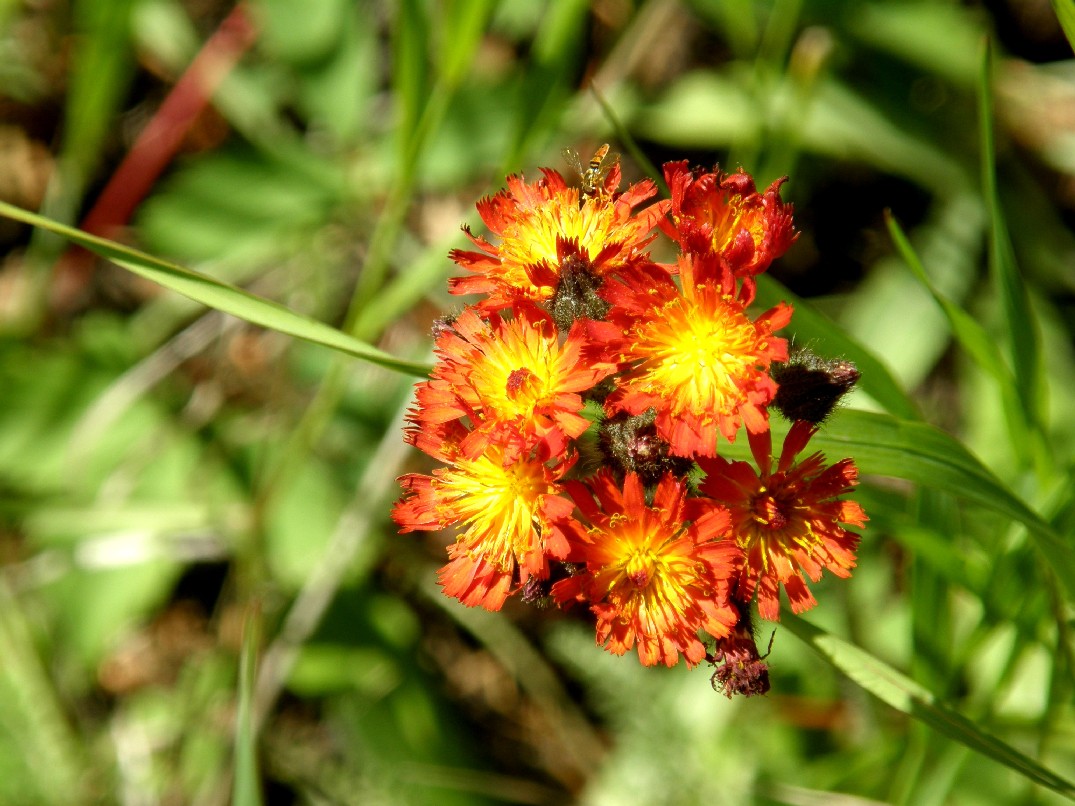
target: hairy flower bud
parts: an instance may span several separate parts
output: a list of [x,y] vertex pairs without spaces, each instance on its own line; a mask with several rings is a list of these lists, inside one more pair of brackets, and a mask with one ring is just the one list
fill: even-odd
[[792,354],[788,362],[783,364],[773,364],[771,372],[779,387],[772,404],[789,420],[804,420],[816,425],[828,418],[843,396],[851,390],[861,375],[854,363],[841,359],[826,360],[807,350],[799,350]]

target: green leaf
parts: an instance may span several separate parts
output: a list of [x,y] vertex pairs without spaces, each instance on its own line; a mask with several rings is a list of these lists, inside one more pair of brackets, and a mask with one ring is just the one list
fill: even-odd
[[981,38],[982,22],[979,16],[960,4],[904,3],[860,3],[849,9],[848,29],[860,41],[920,68],[926,74],[960,88],[972,88],[978,63],[978,47]]
[[859,387],[893,415],[908,419],[916,419],[920,416],[914,404],[885,365],[868,350],[849,336],[835,323],[769,276],[758,277],[757,304],[763,307],[770,307],[782,301],[789,302],[794,307],[793,326],[798,343],[809,346],[824,357],[838,357],[854,362],[862,375]]
[[1075,0],[1051,0],[1051,4],[1058,18],[1067,39],[1070,45],[1075,49]]
[[864,650],[816,627],[796,616],[784,613],[782,622],[791,633],[809,645],[836,668],[865,690],[893,708],[924,723],[943,735],[973,750],[997,761],[1034,782],[1075,801],[1075,785],[1002,741],[981,730],[965,717],[937,700],[931,692]]
[[343,352],[389,369],[419,376],[428,375],[429,366],[396,358],[321,322],[294,312],[281,305],[205,275],[108,240],[94,236],[0,201],[0,215],[41,228],[62,236],[123,268],[210,307],[262,326]]
[[845,409],[836,414],[811,442],[812,447],[824,451],[830,460],[852,455],[861,472],[905,479],[926,487],[942,490],[1006,516],[1024,525],[1041,553],[1043,559],[1059,576],[1071,597],[1075,599],[1075,550],[1039,515],[1030,508],[954,438],[933,426],[922,422],[903,420],[887,415]]

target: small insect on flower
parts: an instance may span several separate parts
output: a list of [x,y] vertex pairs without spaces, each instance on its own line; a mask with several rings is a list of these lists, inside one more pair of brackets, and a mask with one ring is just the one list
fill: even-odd
[[607,176],[613,167],[618,163],[619,155],[615,153],[609,155],[610,144],[603,144],[597,150],[586,165],[577,152],[569,148],[562,149],[562,155],[569,166],[578,174],[583,195],[590,197],[596,196],[601,189]]

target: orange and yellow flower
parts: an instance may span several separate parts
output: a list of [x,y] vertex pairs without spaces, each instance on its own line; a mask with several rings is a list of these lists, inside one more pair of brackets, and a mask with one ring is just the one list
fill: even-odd
[[634,208],[657,193],[654,181],[647,179],[634,185],[622,194],[600,193],[580,199],[580,189],[568,186],[559,172],[543,168],[543,178],[529,184],[520,176],[507,177],[508,189],[481,200],[476,207],[485,225],[500,240],[498,245],[463,229],[479,251],[454,250],[450,256],[456,263],[474,275],[450,279],[449,290],[456,294],[482,294],[488,296],[478,304],[483,310],[498,310],[520,299],[543,303],[555,295],[563,263],[569,261],[577,270],[583,267],[600,278],[648,257],[645,248],[657,235],[652,232],[671,204],[664,200],[636,213]]
[[767,407],[778,389],[768,372],[771,362],[787,360],[787,341],[772,334],[789,322],[793,309],[782,303],[751,320],[742,302],[734,296],[734,281],[723,273],[719,260],[712,256],[681,256],[678,263],[682,291],[667,272],[653,265],[633,271],[623,282],[607,283],[601,293],[612,305],[607,322],[589,324],[592,338],[606,342],[611,358],[629,367],[605,405],[610,415],[623,410],[635,416],[651,408],[657,410],[656,428],[676,456],[715,456],[718,432],[731,442],[743,422],[751,433],[768,428]]
[[857,484],[857,469],[850,458],[825,467],[823,454],[817,452],[796,463],[795,459],[818,428],[807,421],[797,421],[786,436],[775,471],[772,467],[770,431],[749,437],[758,472],[748,462],[731,462],[719,456],[698,462],[707,475],[699,489],[731,510],[732,532],[744,555],[737,579],[737,596],[748,602],[757,590],[760,616],[770,620],[779,620],[779,588],[783,585],[795,613],[803,612],[817,604],[802,574],[817,582],[825,569],[842,578],[850,577],[860,536],[844,528],[841,523],[863,527],[867,518],[859,503],[839,498]]
[[793,206],[780,200],[780,188],[785,178],[774,181],[764,193],[758,193],[752,177],[741,169],[733,175],[718,171],[706,173],[689,171],[686,161],[665,163],[664,175],[671,192],[671,221],[662,221],[662,229],[688,253],[719,255],[736,277],[743,278],[748,290],[749,301],[753,299],[755,276],[765,271],[772,262],[786,251],[796,237],[792,222]]
[[[455,536],[438,577],[444,593],[466,604],[498,611],[515,592],[526,603],[582,604],[594,615],[597,644],[618,656],[636,651],[643,666],[713,663],[713,685],[730,696],[763,694],[769,687],[768,668],[755,642],[751,610],[756,596],[761,617],[778,620],[783,587],[796,614],[816,604],[806,580],[819,581],[825,569],[840,577],[850,576],[865,512],[845,497],[858,482],[851,458],[827,467],[821,453],[798,458],[838,399],[858,378],[853,363],[805,359],[789,364],[788,342],[775,334],[790,322],[793,309],[783,302],[760,314],[747,311],[757,295],[757,277],[794,242],[793,207],[780,199],[782,178],[760,193],[749,174],[688,169],[686,161],[663,166],[672,198],[655,202],[656,184],[647,179],[620,193],[621,169],[605,144],[586,166],[573,154],[582,187],[570,187],[560,173],[546,168],[537,182],[508,176],[506,189],[477,202],[486,237],[464,230],[474,247],[449,255],[465,272],[449,281],[451,294],[478,294],[479,300],[434,328],[436,363],[429,379],[418,384],[404,439],[444,464],[429,475],[410,473],[399,478],[404,493],[391,512],[401,532],[444,530]],[[744,426],[756,464],[718,457],[718,441],[734,441]],[[774,458],[768,408],[796,415],[778,458]],[[680,251],[669,265],[655,263],[648,249],[662,231]]]
[[569,493],[590,525],[588,529],[572,518],[564,523],[572,537],[571,561],[585,564],[585,571],[553,585],[553,595],[561,602],[588,601],[597,620],[597,642],[619,656],[636,647],[642,665],[676,665],[681,654],[690,667],[705,659],[706,649],[698,635],[700,630],[716,638],[726,635],[737,622],[737,611],[727,602],[728,583],[739,558],[739,548],[726,537],[729,522],[727,511],[704,498],[688,498],[686,482],[667,474],[657,485],[651,506],[646,504],[644,489],[637,475],[628,473],[621,492],[611,471],[602,470],[587,484],[568,482]]
[[511,320],[492,313],[486,322],[474,309],[467,308],[441,334],[435,347],[439,359],[431,380],[419,385],[416,392],[418,406],[410,415],[415,424],[428,425],[467,419],[472,429],[460,446],[463,455],[474,460],[494,442],[504,447],[507,462],[534,449],[542,460],[564,455],[569,441],[583,434],[591,423],[579,413],[585,403],[579,393],[590,389],[616,369],[613,363],[592,361],[582,323],[573,326],[563,343],[550,316],[532,305],[519,304]]
[[[549,576],[549,560],[566,558],[569,543],[557,524],[574,509],[570,501],[561,496],[560,477],[568,468],[568,464],[552,468],[543,463],[521,459],[505,465],[502,448],[492,444],[484,455],[468,460],[452,447],[462,440],[465,430],[455,422],[438,428],[443,439],[438,443],[438,457],[451,464],[434,470],[432,476],[410,473],[399,478],[404,493],[391,513],[401,532],[457,527],[463,530],[448,550],[450,561],[438,574],[445,594],[459,599],[464,604],[499,611],[507,597],[532,577],[543,580]],[[407,438],[414,443],[421,429],[412,429]]]

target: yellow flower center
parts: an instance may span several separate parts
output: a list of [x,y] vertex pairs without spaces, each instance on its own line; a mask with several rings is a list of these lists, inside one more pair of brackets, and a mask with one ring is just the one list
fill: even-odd
[[444,507],[450,509],[451,518],[467,528],[459,540],[472,548],[478,548],[485,557],[502,568],[512,567],[514,559],[536,549],[539,535],[535,527],[539,520],[538,512],[544,495],[554,492],[545,478],[542,465],[518,460],[505,468],[498,452],[494,450],[473,461],[461,460],[455,467],[447,469],[437,480]]
[[[523,288],[533,285],[525,267],[546,263],[556,271],[558,267],[557,240],[577,241],[583,254],[592,262],[609,243],[615,241],[623,242],[636,238],[638,226],[634,221],[618,223],[614,204],[609,199],[587,198],[580,207],[577,188],[569,188],[543,205],[529,210],[520,210],[518,216],[504,231],[499,249],[504,281]],[[550,298],[556,289],[543,287],[539,296],[543,299]]]
[[756,328],[740,307],[727,299],[717,300],[708,311],[683,297],[665,306],[660,317],[653,317],[639,334],[634,357],[644,357],[643,374],[634,386],[640,391],[665,396],[671,400],[674,414],[689,411],[696,413],[731,413],[744,398],[742,383],[751,375],[758,360],[759,348]]
[[492,416],[499,420],[527,419],[533,416],[535,409],[550,402],[562,384],[566,372],[558,342],[553,334],[546,335],[544,323],[540,322],[529,328],[517,321],[510,324],[503,339],[490,340],[485,346],[483,360],[474,364],[471,383]]
[[686,587],[694,583],[697,577],[693,564],[688,558],[670,550],[677,537],[654,523],[648,526],[625,520],[618,524],[610,523],[611,530],[599,530],[595,538],[609,547],[611,556],[605,572],[604,587],[610,600],[617,603],[620,610],[619,619],[623,621],[637,620],[643,631],[656,635],[678,618],[689,598]]

